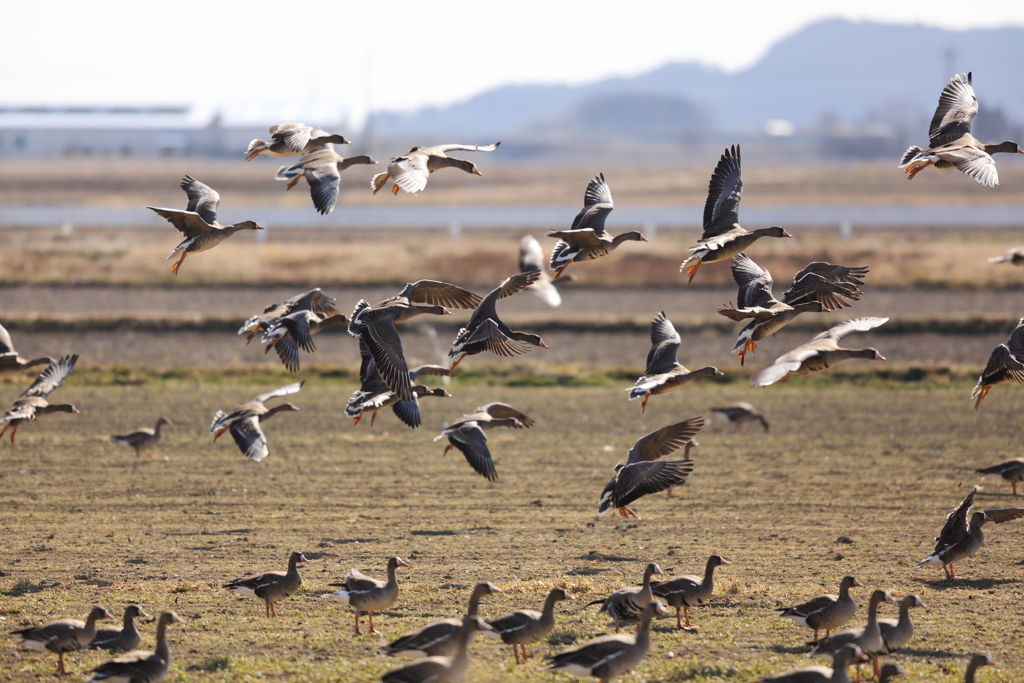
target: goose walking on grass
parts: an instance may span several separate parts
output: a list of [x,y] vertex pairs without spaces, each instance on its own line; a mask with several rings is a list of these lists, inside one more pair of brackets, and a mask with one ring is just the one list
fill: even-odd
[[494,402],[477,408],[474,412],[463,416],[444,429],[434,440],[435,442],[444,437],[448,437],[449,445],[444,449],[443,456],[455,447],[462,452],[468,462],[476,472],[490,481],[497,481],[498,477],[489,448],[486,432],[495,427],[508,427],[517,429],[531,428],[535,421],[506,403]]
[[721,414],[733,424],[735,432],[740,432],[745,424],[749,422],[759,422],[764,432],[768,433],[770,425],[763,415],[751,404],[747,402],[739,402],[719,407],[711,408],[709,412]]
[[[714,572],[717,567],[732,564],[719,555],[711,555],[707,561],[704,576],[686,575],[677,576],[665,581],[652,584],[652,592],[654,597],[663,599],[670,607],[675,607],[677,614],[677,627],[682,630],[693,631],[698,630],[690,622],[688,609],[709,601],[713,592],[714,584]],[[680,619],[680,609],[685,619],[685,624]]]
[[816,645],[819,630],[825,630],[826,637],[831,636],[831,631],[845,625],[856,613],[856,603],[849,592],[852,587],[864,587],[855,577],[848,575],[841,580],[838,594],[820,594],[801,604],[782,609],[778,616],[789,619],[797,625],[811,628],[814,632],[813,641]]
[[740,226],[738,212],[742,191],[740,149],[739,144],[725,150],[711,178],[703,215],[703,233],[697,245],[689,249],[692,254],[680,267],[681,272],[685,271],[690,285],[701,264],[722,261],[742,253],[761,237],[789,238],[792,236],[781,227],[777,226],[748,231]]
[[[897,602],[886,590],[877,590],[872,593],[868,606],[867,623],[863,626],[846,630],[820,641],[817,645],[807,656],[824,655],[830,655],[845,645],[855,645],[872,661],[875,677],[880,675],[878,658],[886,654],[886,648],[877,619],[877,608],[883,602]],[[856,681],[860,683],[861,679],[860,670],[860,663],[858,663]]]
[[290,403],[280,404],[268,409],[265,403],[271,399],[296,393],[301,389],[304,382],[298,382],[255,397],[251,401],[241,404],[230,413],[226,414],[220,410],[215,413],[210,430],[216,441],[225,431],[229,431],[242,454],[254,462],[259,462],[269,455],[269,449],[265,435],[262,430],[261,423],[282,411],[299,411],[298,407]]
[[276,603],[291,596],[298,590],[302,583],[302,579],[297,568],[297,564],[309,562],[302,552],[292,552],[289,557],[288,568],[286,572],[278,571],[271,571],[261,574],[235,579],[223,585],[223,588],[237,591],[243,595],[262,599],[265,603],[267,617],[276,617]]
[[547,637],[555,627],[554,607],[557,602],[576,599],[563,588],[554,588],[549,592],[541,612],[527,609],[516,611],[498,618],[486,621],[494,630],[484,634],[500,639],[507,645],[512,645],[516,663],[520,663],[520,650],[522,653],[522,663],[528,660],[526,645],[537,642]]
[[[463,623],[463,617],[455,617],[429,623],[415,632],[397,639],[389,645],[385,652],[386,656],[398,656],[418,658],[439,656],[453,657],[457,654],[459,647],[458,635]],[[488,595],[502,592],[500,588],[489,582],[482,582],[477,584],[471,594],[466,615],[477,618],[480,600]]]
[[646,407],[651,396],[670,392],[698,378],[721,376],[725,374],[711,366],[691,371],[677,361],[677,357],[682,339],[662,310],[653,320],[651,326],[651,340],[652,346],[648,353],[646,367],[643,375],[628,389],[630,401],[643,397],[642,413],[645,413]]
[[135,623],[135,618],[147,618],[151,615],[146,613],[137,605],[129,605],[125,610],[123,616],[123,623],[121,627],[112,627],[98,628],[92,641],[85,649],[104,649],[114,652],[128,652],[138,647],[141,641],[141,637]]
[[300,368],[299,348],[309,353],[314,353],[316,348],[311,336],[326,329],[339,325],[348,325],[349,320],[344,314],[322,315],[306,310],[288,314],[280,318],[268,328],[260,342],[266,345],[265,354],[274,349],[285,367],[291,372],[298,372]]
[[159,683],[165,678],[171,663],[171,654],[166,634],[167,627],[172,623],[185,623],[175,612],[163,612],[157,621],[156,644],[156,651],[147,651],[137,650],[129,652],[110,661],[93,670],[92,682],[108,681],[112,683]]
[[657,563],[649,563],[645,568],[642,585],[638,586],[631,586],[617,590],[605,598],[589,602],[586,607],[597,604],[601,605],[599,611],[607,613],[614,621],[615,632],[619,632],[620,622],[640,619],[644,609],[650,605],[654,599],[651,578],[656,575],[660,576],[665,574]]
[[765,677],[760,679],[761,683],[850,683],[849,666],[856,663],[859,667],[861,662],[865,662],[869,659],[856,645],[848,644],[835,650],[832,654],[832,668],[817,666],[805,667]]
[[468,646],[477,631],[487,632],[492,630],[490,626],[477,616],[467,615],[462,618],[462,623],[455,637],[457,649],[453,656],[430,656],[420,659],[401,668],[384,674],[380,679],[385,683],[462,683],[469,666]]
[[20,425],[36,420],[40,417],[55,412],[66,412],[78,415],[79,411],[73,404],[50,404],[46,399],[54,391],[62,385],[73,369],[79,357],[75,355],[65,356],[50,364],[36,379],[14,402],[12,406],[0,417],[3,427],[0,431],[0,438],[10,428],[10,443],[15,443],[15,436]]
[[156,457],[150,449],[156,445],[160,440],[162,435],[160,430],[165,426],[173,426],[173,423],[165,417],[160,417],[156,423],[154,428],[143,428],[128,434],[112,437],[113,442],[120,445],[128,446],[134,449],[136,457],[140,457],[140,452],[144,451],[150,458]]
[[21,357],[18,352],[14,349],[12,340],[8,331],[0,324],[0,372],[7,372],[16,370],[27,369],[41,365],[46,365],[54,363],[54,359],[46,356],[30,360]]
[[888,318],[865,317],[847,320],[814,337],[810,341],[779,357],[771,364],[759,370],[752,375],[749,382],[751,387],[764,387],[786,379],[792,374],[808,374],[824,370],[841,361],[854,358],[882,361],[886,360],[875,348],[847,349],[838,346],[838,342],[851,333],[868,331],[888,322]]
[[978,111],[978,104],[973,87],[972,73],[954,75],[947,83],[940,96],[938,105],[929,128],[929,149],[925,150],[917,146],[910,146],[903,156],[898,167],[905,170],[908,180],[913,179],[917,173],[931,165],[942,170],[956,168],[986,187],[993,187],[999,184],[998,175],[992,153],[1024,153],[1015,141],[1007,141],[997,144],[984,144],[972,136],[972,121]]
[[739,288],[736,307],[729,305],[719,309],[718,313],[735,321],[752,319],[740,332],[732,352],[737,355],[743,365],[746,353],[755,351],[758,341],[777,332],[802,312],[826,312],[852,305],[845,299],[858,300],[863,293],[858,286],[864,283],[861,279],[869,270],[865,267],[848,267],[819,262],[812,263],[796,274],[792,285],[784,294],[781,301],[775,298],[772,292],[773,281],[770,273],[759,266],[743,253],[732,259],[732,275]]
[[998,475],[1003,479],[1011,483],[1013,495],[1018,495],[1017,486],[1018,482],[1024,481],[1024,458],[1016,458],[987,468],[977,469],[974,472],[986,475]]
[[412,385],[413,400],[403,402],[384,382],[376,368],[376,364],[365,343],[360,339],[361,366],[360,371],[360,389],[354,392],[349,399],[345,412],[346,416],[353,419],[354,424],[358,424],[367,410],[371,413],[371,427],[375,424],[378,411],[389,406],[400,420],[412,429],[418,428],[422,422],[418,399],[427,396],[451,398],[450,394],[443,388],[431,389],[423,384],[415,384],[420,375],[450,376],[451,372],[448,367],[437,365],[424,365],[413,368],[409,371],[410,381]]
[[187,175],[181,180],[181,188],[186,192],[188,199],[187,209],[183,211],[149,206],[148,208],[164,218],[183,234],[185,238],[171,253],[165,260],[169,260],[180,253],[180,259],[172,265],[172,271],[176,276],[181,265],[189,253],[199,253],[213,248],[240,230],[263,230],[262,226],[254,221],[249,220],[229,225],[221,225],[216,218],[220,200],[219,194],[207,185]]
[[342,583],[332,583],[328,586],[341,586],[342,589],[321,596],[350,606],[355,614],[355,633],[360,636],[359,619],[362,612],[368,612],[369,626],[368,633],[373,634],[381,633],[373,626],[373,615],[375,611],[382,611],[392,606],[397,600],[399,593],[399,586],[396,572],[398,567],[410,567],[400,557],[391,557],[388,562],[386,568],[387,581],[370,578],[353,568]]
[[615,468],[616,474],[603,489],[598,506],[599,515],[617,507],[620,516],[642,519],[627,506],[641,497],[682,484],[693,470],[694,464],[692,460],[674,461],[658,460],[683,448],[704,425],[702,416],[661,428],[639,439],[630,450],[625,464],[617,464]]
[[899,602],[899,619],[878,619],[878,624],[885,648],[885,654],[892,654],[905,647],[910,641],[914,632],[914,626],[910,616],[910,609],[918,607],[925,608],[926,606],[917,595],[907,595]]
[[561,277],[566,268],[572,263],[596,259],[605,256],[627,241],[648,241],[639,231],[626,232],[613,237],[604,229],[605,221],[614,206],[610,189],[602,173],[591,180],[585,191],[584,206],[576,216],[568,230],[550,232],[547,236],[557,238],[550,260],[550,267],[554,272],[556,278]]
[[272,304],[266,307],[263,312],[249,318],[238,331],[239,335],[247,334],[246,344],[250,343],[260,332],[264,333],[285,316],[300,311],[310,311],[321,316],[329,317],[339,313],[334,307],[337,302],[335,298],[325,295],[320,288],[316,288],[294,297],[281,304]]
[[271,126],[269,130],[272,138],[268,141],[254,139],[249,143],[246,153],[246,160],[250,161],[260,154],[273,157],[288,157],[306,153],[328,144],[351,144],[340,134],[328,134],[320,128],[316,128],[299,123],[286,123],[278,125]]
[[519,264],[520,272],[540,271],[540,278],[526,288],[553,308],[561,305],[562,300],[557,285],[575,280],[575,276],[569,275],[553,277],[546,267],[546,260],[540,243],[531,235],[525,235],[520,242],[519,255]]
[[[286,191],[292,189],[304,176],[309,186],[310,195],[316,210],[322,215],[330,214],[334,209],[339,196],[342,172],[354,165],[374,165],[379,163],[367,154],[345,158],[336,153],[333,144],[327,143],[306,152],[297,164],[279,167],[275,175],[275,180],[288,181]],[[325,134],[321,129],[316,129],[316,133]]]
[[982,401],[987,395],[993,386],[1005,382],[1024,383],[1024,318],[1021,318],[1016,327],[1011,333],[1007,342],[999,345],[994,348],[984,369],[976,385],[972,391],[971,398],[976,400],[975,409],[978,410]]
[[57,672],[61,674],[67,673],[64,661],[64,654],[82,649],[89,645],[94,639],[97,631],[96,622],[102,619],[113,619],[114,615],[100,607],[94,607],[90,612],[85,622],[74,619],[61,619],[39,626],[13,631],[12,634],[22,636],[21,644],[39,651],[48,651],[58,655]]
[[496,150],[501,143],[497,142],[486,146],[474,145],[446,144],[429,147],[414,146],[404,155],[391,159],[386,172],[375,175],[372,179],[371,186],[374,194],[384,187],[389,180],[393,181],[392,193],[397,195],[400,188],[411,194],[416,194],[425,189],[430,174],[443,168],[454,167],[474,175],[483,175],[473,162],[448,156],[449,151],[473,151],[488,152]]

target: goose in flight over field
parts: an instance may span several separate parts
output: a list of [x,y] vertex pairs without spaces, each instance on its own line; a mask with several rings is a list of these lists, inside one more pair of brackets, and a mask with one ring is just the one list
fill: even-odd
[[787,378],[792,374],[808,374],[824,370],[841,361],[854,358],[882,361],[886,360],[875,348],[855,349],[846,349],[838,346],[838,342],[852,332],[866,332],[887,322],[889,318],[865,317],[851,319],[837,325],[816,336],[806,343],[779,357],[771,364],[759,370],[752,375],[749,383],[751,387],[767,386]]
[[768,422],[763,415],[751,404],[747,402],[739,402],[729,405],[711,408],[709,412],[721,414],[731,422],[734,426],[734,431],[739,432],[745,423],[750,422],[760,422],[764,432],[768,432],[770,427]]
[[651,340],[652,346],[648,354],[644,376],[639,377],[633,387],[628,388],[630,401],[643,396],[642,410],[644,414],[650,396],[667,393],[686,384],[695,378],[721,376],[725,374],[714,367],[708,366],[692,372],[678,362],[677,357],[682,338],[662,310],[652,321],[651,332]]
[[444,429],[434,440],[435,442],[447,436],[450,444],[445,448],[443,456],[455,447],[462,452],[468,462],[476,472],[490,481],[497,481],[498,477],[487,442],[486,432],[495,427],[530,428],[536,423],[531,418],[507,404],[494,402],[477,408],[474,412],[463,416]]
[[1006,254],[988,259],[989,263],[1004,263],[1008,262],[1015,266],[1019,266],[1024,265],[1024,247],[1016,247],[1007,251]]
[[55,359],[48,357],[42,357],[31,360],[27,360],[21,357],[14,348],[12,340],[8,331],[0,324],[0,372],[22,369],[28,369],[40,365],[47,365],[53,363]]
[[982,401],[996,384],[1007,382],[1024,383],[1024,318],[1021,318],[1016,327],[1011,333],[1007,342],[994,348],[986,365],[976,385],[972,391],[971,398],[976,400],[975,409],[978,410]]
[[61,386],[73,369],[79,357],[75,355],[65,356],[50,364],[36,379],[15,401],[12,407],[0,417],[3,427],[0,431],[0,438],[10,428],[10,443],[14,443],[16,433],[20,425],[37,419],[52,412],[65,412],[78,414],[79,410],[72,404],[49,404],[46,399],[51,393]]
[[450,368],[439,365],[423,365],[410,369],[409,373],[414,397],[411,401],[402,401],[384,382],[376,368],[376,364],[364,341],[360,339],[361,366],[360,371],[360,389],[354,392],[349,399],[345,412],[346,416],[352,418],[356,425],[361,420],[364,412],[369,411],[372,415],[370,425],[374,426],[378,410],[390,406],[397,417],[410,428],[415,429],[421,425],[421,417],[418,399],[427,396],[444,397],[451,398],[450,394],[442,388],[431,389],[427,386],[414,384],[420,375],[429,376],[451,376]]
[[281,318],[295,312],[305,310],[325,316],[331,316],[339,313],[334,307],[337,302],[336,299],[325,295],[319,287],[296,296],[281,304],[272,304],[266,307],[261,314],[254,315],[247,320],[238,331],[239,335],[247,334],[246,343],[248,344],[261,332],[265,333],[271,327]]
[[557,307],[561,305],[562,300],[556,285],[576,280],[573,275],[565,275],[554,278],[546,268],[546,260],[540,243],[531,235],[525,235],[520,242],[519,257],[520,272],[540,271],[541,275],[537,281],[526,288],[550,306]]
[[291,372],[298,372],[300,368],[299,348],[309,353],[315,352],[316,348],[311,336],[331,327],[349,323],[348,317],[343,314],[321,315],[308,310],[300,310],[281,317],[264,333],[261,343],[266,344],[265,354],[274,349],[285,367]]
[[269,409],[264,404],[271,399],[296,393],[301,389],[304,382],[298,382],[255,397],[250,401],[240,405],[228,414],[218,410],[214,416],[210,430],[216,441],[225,431],[229,431],[243,455],[255,462],[259,462],[269,455],[267,441],[261,427],[261,422],[282,411],[299,411],[298,407],[290,403],[284,403]]
[[246,154],[246,160],[249,161],[261,154],[274,157],[285,157],[294,156],[308,152],[327,144],[351,144],[340,134],[327,135],[325,131],[299,123],[287,123],[270,127],[271,140],[267,141],[255,139],[250,142]]
[[446,155],[450,151],[476,151],[487,152],[494,151],[501,143],[497,142],[486,146],[474,145],[446,144],[429,147],[414,146],[404,155],[391,159],[387,171],[376,175],[372,178],[371,186],[375,195],[389,180],[393,181],[392,193],[397,195],[399,188],[411,194],[416,194],[425,189],[430,174],[442,168],[454,167],[475,175],[482,175],[474,163]]
[[[329,214],[335,207],[339,195],[341,178],[339,174],[355,164],[377,164],[378,162],[368,155],[362,155],[345,158],[336,153],[333,144],[327,143],[306,152],[297,164],[279,167],[275,175],[276,180],[289,182],[285,189],[290,191],[304,176],[309,186],[311,198],[316,209],[322,215]],[[317,128],[318,133],[324,132]]]

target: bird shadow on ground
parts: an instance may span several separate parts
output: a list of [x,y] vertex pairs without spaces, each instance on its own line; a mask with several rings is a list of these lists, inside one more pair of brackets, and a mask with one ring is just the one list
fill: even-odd
[[639,558],[604,554],[592,551],[585,555],[579,556],[576,559],[595,561],[618,562],[639,562]]
[[773,645],[766,649],[772,652],[783,654],[806,654],[808,651],[807,646],[789,646]]
[[1003,579],[965,579],[959,578],[951,580],[947,579],[935,580],[929,580],[921,578],[916,578],[912,580],[936,590],[957,589],[974,589],[979,590],[990,589],[1000,585],[1021,583],[1020,579],[1013,578]]
[[931,650],[907,648],[900,650],[900,653],[914,657],[931,658],[941,658],[958,659],[963,657],[963,653],[940,650]]

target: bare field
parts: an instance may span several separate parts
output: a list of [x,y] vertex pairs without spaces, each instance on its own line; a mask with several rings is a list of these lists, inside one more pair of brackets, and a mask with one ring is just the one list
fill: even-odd
[[[454,398],[423,403],[424,427],[414,433],[383,412],[374,428],[339,417],[352,384],[317,378],[291,399],[302,411],[278,416],[266,424],[272,455],[260,465],[245,461],[231,442],[211,443],[209,417],[273,386],[232,380],[115,386],[91,384],[74,375],[55,397],[76,403],[82,415],[54,415],[22,428],[16,444],[0,446],[0,613],[8,630],[54,618],[84,615],[94,603],[117,612],[134,600],[151,613],[174,608],[189,624],[169,632],[175,659],[168,681],[330,680],[371,681],[399,662],[378,656],[384,643],[435,618],[460,614],[473,583],[489,579],[506,591],[484,601],[483,617],[539,603],[554,584],[568,587],[580,600],[558,605],[556,633],[530,651],[537,658],[569,643],[608,632],[610,620],[581,604],[638,580],[645,562],[657,560],[668,573],[699,573],[710,553],[721,553],[735,564],[719,569],[715,598],[692,614],[698,634],[680,634],[669,617],[657,622],[650,655],[628,681],[753,680],[759,675],[805,664],[805,632],[775,617],[775,609],[836,586],[843,573],[854,573],[868,588],[857,590],[859,624],[871,588],[919,594],[929,608],[914,610],[915,640],[897,659],[914,673],[908,680],[961,681],[966,652],[991,650],[1004,668],[982,672],[981,681],[1021,681],[1024,649],[1018,614],[1024,557],[1020,522],[988,526],[982,551],[958,567],[962,579],[945,583],[938,569],[914,570],[913,563],[928,554],[944,516],[979,479],[972,469],[1020,454],[1023,439],[1016,425],[1024,394],[1004,385],[996,388],[976,414],[965,400],[968,384],[943,386],[794,382],[755,393],[738,384],[700,383],[652,400],[645,416],[615,388],[509,388],[451,383]],[[634,504],[643,521],[596,515],[598,493],[635,439],[653,429],[735,400],[754,400],[771,422],[771,433],[737,432],[714,420],[701,434],[695,474],[672,498],[654,494]],[[490,441],[501,480],[493,485],[474,474],[458,453],[441,458],[442,444],[429,441],[446,421],[491,399],[507,401],[538,419],[532,430],[495,430]],[[374,620],[385,636],[353,636],[351,614],[317,597],[352,566],[378,576],[392,554],[408,560],[398,604]],[[249,572],[282,569],[289,550],[307,552],[303,589],[268,621],[258,601],[228,595],[219,584]],[[468,681],[569,681],[567,676],[537,673],[537,662],[516,667],[506,647],[478,637]],[[0,671],[6,681],[33,681],[52,673],[55,657],[23,650],[7,637],[0,646]],[[108,436],[154,422],[160,414],[176,422],[157,452],[163,459],[140,461]],[[990,479],[976,500],[982,508],[1017,505],[1004,483]],[[70,655],[74,681],[106,658],[100,653]],[[143,647],[152,647],[152,624],[144,624]],[[20,389],[6,383],[0,389],[6,402]]]

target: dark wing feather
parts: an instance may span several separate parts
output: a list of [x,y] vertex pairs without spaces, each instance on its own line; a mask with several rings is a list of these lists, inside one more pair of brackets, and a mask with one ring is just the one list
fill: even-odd
[[399,334],[393,320],[388,317],[364,325],[365,334],[361,335],[370,351],[378,372],[386,385],[402,400],[411,400],[412,395],[408,368]]
[[187,211],[196,213],[207,223],[212,226],[217,224],[217,212],[220,200],[220,195],[209,186],[187,175],[181,181],[181,188],[186,192],[188,199]]
[[1024,364],[1012,355],[1007,345],[1001,344],[993,350],[981,376],[980,384],[989,385],[1010,381],[1018,383],[1024,383]]
[[592,229],[596,236],[602,236],[604,232],[604,223],[609,213],[613,210],[614,206],[609,186],[606,182],[602,173],[589,182],[585,195],[584,208],[579,211],[572,224],[570,230]]
[[293,372],[299,372],[300,368],[300,358],[299,349],[294,339],[290,337],[283,337],[277,341],[273,347],[279,358],[288,371]]
[[689,420],[673,424],[654,431],[646,435],[637,441],[629,453],[628,463],[634,463],[642,461],[654,461],[672,453],[683,447],[704,425],[704,420],[701,416]]
[[229,430],[235,442],[243,454],[252,461],[259,462],[269,454],[266,438],[261,429],[258,416],[253,415],[243,420],[235,421],[231,426]]
[[[330,316],[338,313],[334,306],[337,302],[336,299],[325,295],[320,288],[316,288],[292,298],[285,302],[288,307],[288,313],[303,310],[310,310],[321,315]],[[268,308],[265,312],[268,312],[273,306]]]
[[937,553],[948,546],[958,543],[967,536],[967,521],[977,488],[974,488],[967,496],[960,505],[949,514],[937,540],[934,552]]
[[322,215],[329,214],[335,207],[338,199],[340,187],[340,174],[336,164],[332,159],[327,162],[309,169],[306,175],[310,188],[310,195],[316,209]]
[[413,400],[409,401],[399,401],[392,405],[392,409],[395,415],[405,424],[414,430],[421,425],[421,416],[418,401],[414,394]]
[[18,398],[34,397],[45,398],[62,385],[74,367],[79,355],[76,354],[62,357],[49,365]]
[[650,375],[662,374],[671,370],[676,366],[678,350],[681,343],[681,338],[674,326],[662,310],[653,320],[651,326],[651,337],[652,347],[648,352],[645,374]]
[[733,259],[731,269],[734,280],[739,287],[739,292],[737,296],[737,308],[763,307],[768,308],[776,302],[772,292],[773,280],[770,273],[756,264],[752,259],[742,253]]
[[488,297],[496,293],[496,299],[503,299],[527,288],[527,287],[540,279],[541,275],[540,271],[530,271],[528,272],[522,272],[512,276],[503,281]]
[[969,71],[966,77],[962,74],[956,75],[949,80],[941,93],[937,107],[929,128],[930,147],[934,148],[957,140],[966,134],[970,134],[972,121],[978,110],[978,105],[972,85],[972,75]]
[[447,435],[450,443],[463,453],[467,461],[477,473],[483,476],[490,481],[497,481],[498,478],[487,443],[487,436],[475,421],[464,424],[458,429],[451,432]]
[[511,417],[518,419],[526,428],[532,427],[536,422],[520,411],[507,404],[499,402],[492,402],[479,407],[474,412],[478,413],[482,412],[487,414],[496,419],[505,419]]
[[1017,519],[1024,517],[1024,508],[1004,508],[1002,509],[990,509],[985,511],[985,515],[990,518],[993,523],[1001,523]]
[[413,303],[444,306],[450,309],[475,309],[480,303],[482,298],[472,292],[452,284],[433,280],[420,280],[412,283],[408,283],[399,295],[405,297]]
[[702,239],[706,239],[725,233],[739,223],[738,211],[742,190],[740,151],[739,144],[725,150],[710,180],[709,191],[704,210]]
[[619,471],[612,497],[612,507],[623,507],[644,496],[662,491],[682,483],[693,470],[694,462],[690,461],[672,461],[640,462],[629,464]]

